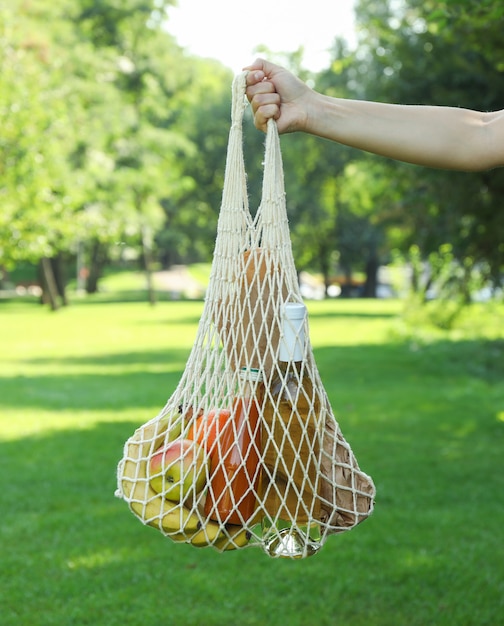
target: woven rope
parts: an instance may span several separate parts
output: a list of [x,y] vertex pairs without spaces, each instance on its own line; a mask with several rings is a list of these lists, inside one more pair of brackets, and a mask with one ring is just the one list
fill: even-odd
[[[243,153],[242,123],[245,106],[245,74],[238,75],[233,82],[231,122],[222,199],[210,281],[195,341],[180,382],[160,414],[135,431],[125,444],[123,457],[118,465],[118,494],[143,523],[153,526],[172,539],[197,545],[211,545],[219,550],[263,544],[261,519],[274,528],[281,518],[303,529],[315,523],[320,531],[320,544],[324,543],[328,535],[350,529],[372,513],[375,491],[371,478],[362,472],[334,417],[313,356],[307,319],[303,322],[304,356],[289,386],[279,361],[279,350],[282,334],[282,313],[285,302],[302,303],[291,246],[287,215],[280,144],[275,121],[269,120],[266,138],[262,199],[254,220],[249,211]],[[180,483],[189,484],[177,501],[170,490],[174,483],[163,483],[166,489],[158,494],[151,481],[170,468],[168,458],[157,474],[150,461],[172,440],[190,442],[183,461],[174,462],[181,474]],[[224,486],[216,487],[232,460],[228,449],[230,440],[246,442],[237,463],[244,482],[238,492],[229,477]],[[242,368],[259,370],[263,379],[248,381],[240,372]],[[240,407],[249,406],[246,420],[240,425],[237,419]],[[221,510],[225,497],[232,500],[225,517]],[[290,404],[278,399],[297,395]]]

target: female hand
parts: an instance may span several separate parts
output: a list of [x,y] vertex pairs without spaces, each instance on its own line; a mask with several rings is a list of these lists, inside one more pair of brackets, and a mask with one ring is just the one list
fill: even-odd
[[261,59],[257,59],[254,63],[243,69],[248,70],[246,95],[251,104],[254,115],[255,127],[266,132],[267,123],[270,118],[276,119],[279,133],[299,131],[307,129],[308,113],[310,100],[314,93],[308,86],[286,69]]

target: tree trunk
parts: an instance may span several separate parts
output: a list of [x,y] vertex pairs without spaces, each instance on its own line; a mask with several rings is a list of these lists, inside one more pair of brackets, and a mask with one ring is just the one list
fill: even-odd
[[105,249],[99,241],[94,241],[91,250],[89,269],[86,280],[86,293],[91,294],[98,292],[98,282],[100,278],[107,258]]
[[322,274],[324,283],[324,294],[326,298],[328,295],[328,290],[330,286],[330,266],[329,257],[325,250],[326,246],[321,246],[319,253],[319,264],[320,270]]
[[48,257],[43,257],[40,261],[40,266],[42,289],[42,295],[41,300],[43,304],[49,304],[53,311],[57,310],[60,307],[57,300],[58,296],[58,292],[51,261]]
[[352,284],[353,280],[352,269],[349,264],[342,264],[342,268],[344,276],[344,281],[341,287],[341,297],[344,298],[352,297],[353,288]]
[[88,271],[84,263],[84,245],[83,241],[79,241],[78,243],[76,261],[76,289],[78,293],[83,293],[85,289],[85,284]]
[[66,291],[66,283],[64,271],[64,261],[63,257],[60,252],[56,257],[51,258],[51,265],[55,281],[57,292],[60,298],[63,305],[66,306],[68,305],[68,301]]
[[144,262],[144,266],[146,277],[147,287],[149,302],[152,306],[155,305],[157,300],[156,293],[153,286],[152,265],[152,257],[149,232],[145,225],[141,230],[142,253]]
[[465,264],[464,267],[464,271],[461,288],[463,302],[465,306],[471,305],[473,297],[471,292],[471,288],[472,266]]
[[377,296],[378,273],[379,263],[375,255],[371,255],[368,259],[366,263],[365,271],[366,277],[362,296],[365,298],[376,298]]

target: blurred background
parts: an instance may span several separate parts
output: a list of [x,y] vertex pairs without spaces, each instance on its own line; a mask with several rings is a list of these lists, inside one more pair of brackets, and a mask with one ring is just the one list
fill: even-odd
[[[490,111],[504,108],[504,7],[501,0],[350,0],[277,3],[144,0],[7,0],[0,4],[0,574],[0,621],[3,626],[145,626],[153,621],[185,626],[497,626],[504,612],[503,483],[504,399],[504,170],[470,173],[440,171],[396,163],[306,135],[283,135],[281,141],[293,252],[310,317],[311,343],[334,412],[364,471],[374,476],[378,492],[375,514],[352,532],[330,538],[318,556],[299,562],[274,561],[255,549],[223,554],[175,544],[140,523],[115,496],[115,469],[125,441],[138,426],[157,415],[180,380],[195,337],[210,272],[224,173],[233,75],[259,55],[288,67],[314,88],[330,95],[387,102],[448,105]],[[248,109],[245,121],[245,154],[252,211],[260,202],[264,135],[255,129]]]
[[[103,277],[117,271],[144,271],[151,301],[169,283],[168,269],[211,262],[225,164],[232,74],[259,54],[288,67],[317,89],[336,96],[402,103],[429,103],[492,110],[503,107],[502,8],[498,2],[434,2],[361,0],[339,4],[318,2],[310,9],[289,10],[282,2],[267,15],[261,2],[239,10],[237,3],[203,4],[190,0],[175,5],[161,0],[95,1],[9,0],[0,10],[1,44],[0,110],[2,115],[0,244],[1,290],[32,289],[54,308],[67,301],[66,289],[92,294],[100,290]],[[445,297],[466,302],[502,296],[504,213],[501,208],[504,183],[502,170],[470,174],[430,170],[391,162],[308,136],[282,137],[288,207],[294,252],[306,297],[345,296],[381,297],[415,292],[423,299]],[[259,203],[263,138],[248,118],[245,145],[252,208]],[[234,43],[236,32],[246,33],[240,45]],[[172,12],[175,29],[186,45],[181,45],[172,30]],[[190,283],[187,296],[202,291]],[[332,23],[335,37],[328,39]]]

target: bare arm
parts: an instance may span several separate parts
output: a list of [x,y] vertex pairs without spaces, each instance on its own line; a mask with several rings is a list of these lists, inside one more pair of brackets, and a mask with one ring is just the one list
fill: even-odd
[[303,131],[350,146],[394,159],[431,167],[469,171],[484,170],[504,165],[504,111],[484,113],[466,109],[448,107],[400,105],[332,98],[315,92],[286,70],[278,66],[259,59],[249,67],[247,95],[253,107],[256,126],[264,130],[268,119],[273,116],[277,121],[279,132]]

